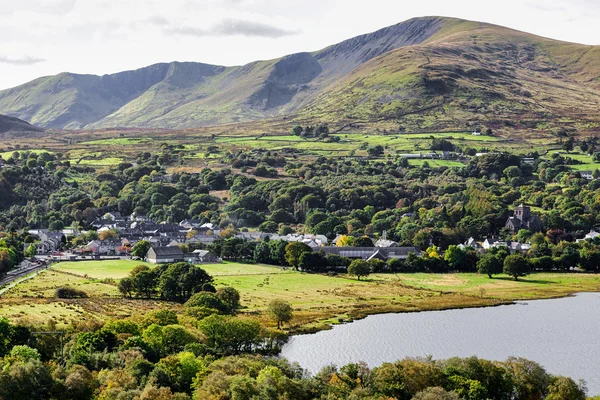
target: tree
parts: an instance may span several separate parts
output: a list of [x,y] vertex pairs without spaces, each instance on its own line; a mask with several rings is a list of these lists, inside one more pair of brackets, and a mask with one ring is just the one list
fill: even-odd
[[212,293],[208,292],[200,292],[193,295],[186,301],[185,306],[189,308],[194,307],[201,307],[205,309],[210,309],[211,313],[229,313],[229,307],[216,295]]
[[0,398],[5,399],[18,400],[41,399],[51,399],[50,391],[54,383],[50,372],[45,365],[38,361],[30,361],[26,362],[16,362],[11,365],[6,365],[4,369],[0,374]]
[[293,310],[291,304],[283,300],[276,299],[271,301],[268,305],[267,311],[271,318],[277,322],[277,328],[280,329],[282,322],[289,322],[293,317]]
[[118,286],[120,293],[131,298],[134,291],[135,291],[135,287],[133,279],[130,277],[125,277],[120,280]]
[[568,139],[564,142],[563,143],[562,147],[567,153],[573,150],[575,141],[573,137],[569,137],[569,139]]
[[312,252],[312,249],[307,244],[300,242],[293,242],[286,245],[285,250],[285,258],[288,264],[298,270],[300,265],[300,261],[301,255],[305,253]]
[[383,155],[384,151],[384,150],[383,146],[379,145],[375,145],[377,146],[369,147],[367,151],[369,155],[370,156],[374,157]]
[[503,266],[499,259],[494,255],[488,253],[479,259],[477,263],[477,269],[480,274],[486,274],[490,278],[492,278],[492,275],[501,273],[503,269]]
[[303,271],[320,272],[326,269],[327,265],[327,261],[323,252],[314,252],[306,252],[301,255],[299,262],[299,266]]
[[348,274],[357,276],[357,279],[360,280],[360,278],[368,276],[371,272],[371,265],[366,261],[359,259],[353,260],[350,264],[348,268]]
[[462,263],[465,257],[465,253],[462,249],[455,245],[450,245],[444,254],[444,259],[450,267],[454,270],[459,270]]
[[459,396],[454,392],[449,392],[445,390],[441,387],[430,387],[420,392],[416,393],[412,400],[460,400]]
[[240,307],[240,294],[235,288],[228,286],[217,289],[216,295],[228,308],[229,312],[233,312]]
[[102,240],[106,240],[111,238],[114,239],[118,239],[119,235],[118,234],[115,230],[106,230],[99,233],[99,239]]
[[356,247],[375,247],[371,238],[367,236],[360,236],[362,237],[355,238],[353,245]]
[[224,354],[238,354],[244,352],[251,352],[259,342],[261,328],[258,321],[247,319],[243,320],[235,317],[216,315],[214,314],[200,321],[198,327],[206,337],[207,342],[207,346],[217,353]]
[[30,244],[24,253],[25,256],[28,257],[35,257],[37,253],[37,249],[36,247],[33,243],[31,244]]
[[585,400],[586,396],[585,389],[576,384],[571,378],[559,376],[553,379],[548,388],[548,395],[545,400]]
[[132,246],[131,254],[136,257],[143,258],[145,258],[148,251],[151,247],[151,243],[145,240],[142,240],[136,243],[135,243],[133,247]]
[[530,266],[528,260],[522,256],[517,254],[506,256],[504,263],[504,267],[503,269],[504,273],[511,276],[516,280],[521,276],[526,276],[530,271]]
[[130,276],[135,292],[140,296],[144,296],[149,299],[155,290],[157,283],[156,276],[150,269],[150,268],[144,265],[139,265],[130,272]]
[[195,293],[201,292],[205,284],[209,284],[213,281],[212,277],[201,268],[184,262],[169,264],[165,271],[161,274],[158,280],[158,288],[162,297],[168,300],[181,302],[185,302]]
[[64,228],[64,224],[62,221],[56,220],[49,223],[49,230],[55,232],[62,231]]
[[523,243],[525,243],[533,234],[534,233],[529,230],[525,229],[520,229],[517,234],[517,238],[518,242]]

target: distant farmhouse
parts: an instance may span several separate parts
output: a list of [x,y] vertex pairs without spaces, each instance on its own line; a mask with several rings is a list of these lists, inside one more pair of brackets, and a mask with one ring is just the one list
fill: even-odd
[[533,232],[537,232],[542,230],[542,225],[541,221],[537,215],[531,215],[530,207],[520,204],[514,211],[514,215],[508,218],[505,227],[509,229],[514,233],[516,233],[521,229],[525,229],[529,230]]

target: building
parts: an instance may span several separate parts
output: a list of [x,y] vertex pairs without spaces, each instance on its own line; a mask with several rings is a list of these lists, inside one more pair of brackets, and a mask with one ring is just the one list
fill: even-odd
[[219,262],[219,258],[213,253],[207,250],[196,250],[191,254],[194,254],[197,261],[197,262],[202,263],[214,263]]
[[148,251],[146,255],[146,261],[156,264],[167,263],[184,262],[184,254],[180,248],[176,246],[167,246],[163,247],[157,246],[152,246]]
[[388,248],[372,247],[348,247],[327,246],[313,249],[313,251],[322,251],[326,254],[333,254],[352,259],[357,259],[370,260],[374,258],[385,260],[393,258],[400,259],[406,259],[410,253],[415,253],[416,255],[420,255],[420,250],[415,247],[392,247]]
[[469,237],[469,238],[464,244],[465,247],[471,247],[477,249],[482,247],[473,237]]
[[575,241],[579,243],[579,242],[587,240],[594,240],[600,237],[600,233],[599,233],[592,229],[589,233],[585,235],[583,239],[578,239]]
[[506,228],[511,230],[513,233],[517,233],[521,229],[525,229],[529,230],[533,232],[537,232],[542,230],[542,225],[541,221],[537,215],[531,214],[530,207],[521,204],[515,208],[513,216],[509,217],[505,225]]
[[36,246],[37,254],[48,254],[57,251],[61,248],[62,241],[66,239],[62,232],[50,232],[45,230],[43,231],[39,231],[40,242],[35,244]]
[[93,254],[104,255],[112,255],[117,253],[117,249],[122,247],[122,242],[118,239],[114,239],[110,239],[102,240],[94,240],[90,241],[87,245],[87,250]]
[[585,179],[589,180],[593,180],[594,179],[592,171],[580,171],[580,176]]
[[483,249],[488,250],[493,247],[495,247],[497,246],[499,242],[497,239],[491,238],[486,238],[482,244]]

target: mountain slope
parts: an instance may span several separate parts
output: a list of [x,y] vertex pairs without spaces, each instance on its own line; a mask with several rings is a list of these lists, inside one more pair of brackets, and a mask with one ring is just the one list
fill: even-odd
[[316,52],[294,54],[274,60],[260,61],[237,67],[227,67],[193,63],[158,64],[138,70],[103,76],[64,74],[39,79],[18,87],[0,92],[0,113],[27,119],[40,126],[62,128],[146,127],[151,128],[182,128],[250,121],[292,114],[297,123],[312,123],[316,120],[331,122],[363,122],[383,124],[388,130],[402,126],[408,130],[460,128],[479,123],[498,129],[551,129],[568,128],[591,131],[600,130],[597,112],[600,105],[600,47],[560,42],[489,24],[439,17],[424,17],[409,20],[373,33],[359,36]]
[[137,70],[102,76],[80,75],[67,73],[39,79],[12,89],[0,91],[0,112],[30,120],[38,125],[57,128],[78,128],[86,126],[93,128],[124,126],[173,128],[202,126],[228,122],[247,121],[274,116],[293,111],[306,104],[327,86],[365,62],[389,50],[422,42],[438,30],[446,20],[437,17],[410,20],[366,35],[354,38],[314,53],[300,53],[273,60],[256,62],[238,67],[223,67],[194,63],[159,64]]
[[453,20],[420,45],[393,50],[364,64],[320,94],[311,105],[302,110],[302,118],[356,122],[393,121],[392,130],[400,125],[408,130],[456,128],[482,124],[495,128],[509,127],[519,129],[557,129],[566,128],[600,131],[600,117],[597,111],[600,107],[600,47],[579,45],[551,40],[492,25],[457,20]]
[[43,129],[37,127],[30,124],[25,121],[16,118],[3,115],[0,115],[0,134],[11,132],[17,133],[24,132],[43,132]]

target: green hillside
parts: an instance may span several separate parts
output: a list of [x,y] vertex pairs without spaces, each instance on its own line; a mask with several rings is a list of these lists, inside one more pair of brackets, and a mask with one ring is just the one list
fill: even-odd
[[243,66],[225,67],[194,63],[158,64],[138,70],[103,76],[80,75],[67,73],[38,79],[22,86],[0,92],[0,113],[22,118],[44,127],[75,129],[94,129],[116,127],[160,128],[189,128],[261,120],[287,115],[295,123],[371,123],[392,130],[402,129],[411,130],[468,129],[475,125],[507,130],[574,130],[592,132],[600,130],[598,111],[600,103],[600,48],[556,41],[488,24],[441,17],[425,17],[412,19],[373,33],[356,37],[316,52],[294,54],[279,59],[254,62]]

